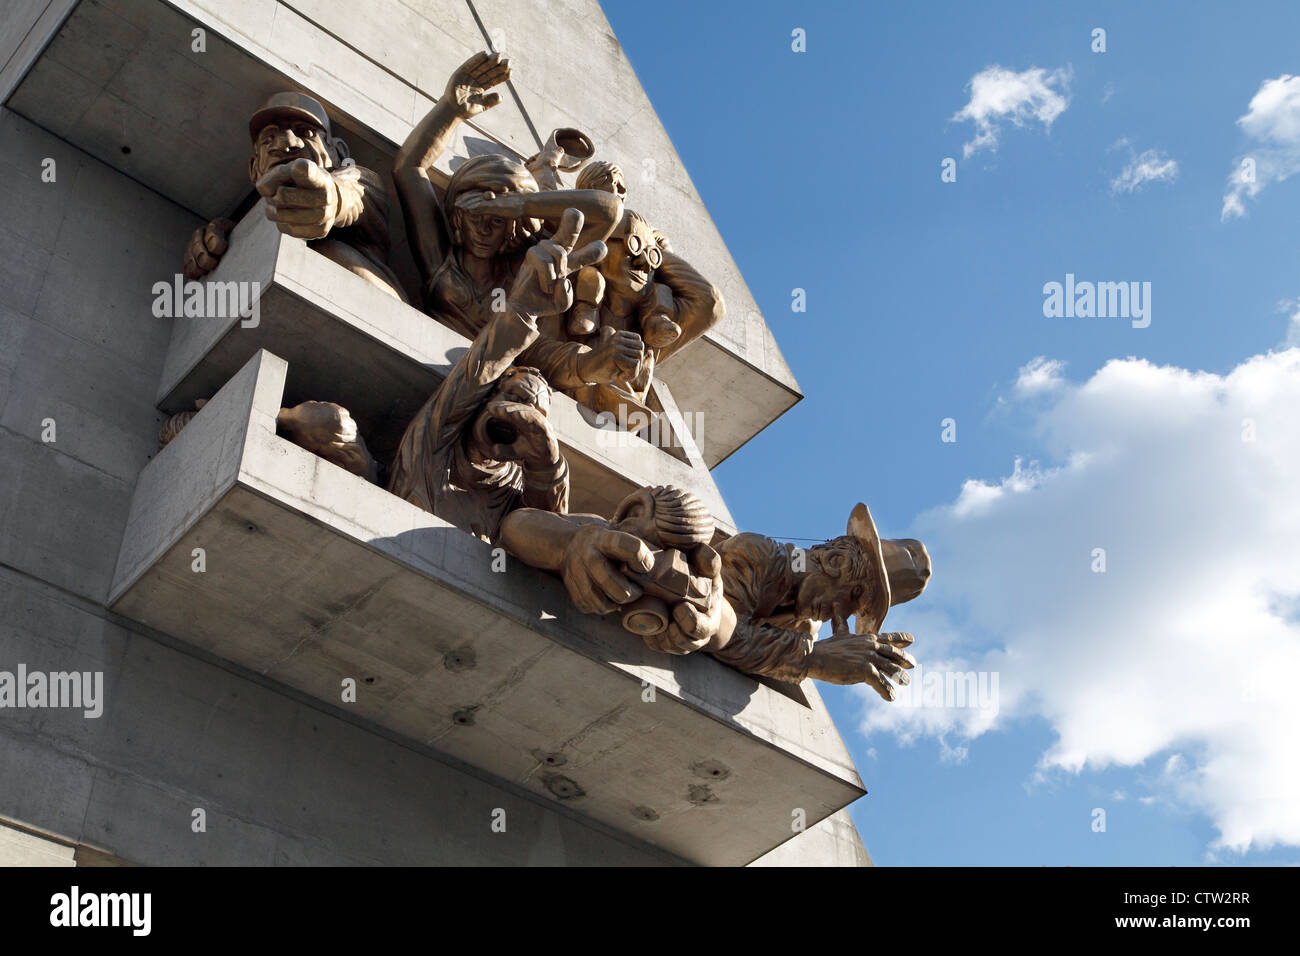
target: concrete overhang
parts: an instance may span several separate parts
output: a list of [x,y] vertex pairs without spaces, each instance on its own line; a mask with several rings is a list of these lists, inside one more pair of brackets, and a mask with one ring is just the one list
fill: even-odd
[[[108,602],[116,612],[535,793],[694,863],[719,865],[746,864],[791,838],[799,813],[811,827],[865,793],[852,761],[811,681],[789,689],[768,686],[699,653],[682,657],[658,654],[610,620],[581,615],[573,609],[559,580],[510,560],[500,573],[489,545],[277,436],[274,423],[291,371],[284,359],[259,350],[142,472],[137,483]],[[356,688],[354,703],[342,698],[349,678]]]

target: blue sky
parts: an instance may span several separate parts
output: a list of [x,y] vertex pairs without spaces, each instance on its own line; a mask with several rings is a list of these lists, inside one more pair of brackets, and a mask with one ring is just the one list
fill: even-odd
[[[871,792],[851,812],[879,864],[1109,864],[1290,863],[1300,859],[1300,781],[1289,736],[1300,720],[1282,676],[1299,663],[1300,519],[1289,493],[1300,460],[1299,352],[1285,350],[1300,289],[1300,91],[1296,4],[904,5],[662,2],[652,6],[607,0],[604,9],[807,397],[714,473],[743,529],[816,539],[840,534],[853,503],[866,500],[885,536],[922,536],[935,558],[935,579],[921,599],[892,613],[888,628],[913,630],[921,664],[999,671],[1002,697],[996,718],[906,713],[858,690],[823,686],[823,693]],[[1139,329],[1123,318],[1045,318],[1043,286],[1070,273],[1079,280],[1150,282],[1151,326]],[[1257,159],[1257,192],[1224,218],[1229,179],[1245,157]],[[996,142],[964,155],[977,123],[953,117],[967,107],[992,122]],[[1127,168],[1157,175],[1129,191],[1115,185]],[[1029,88],[1018,126],[1002,93]],[[993,66],[1004,70],[1002,87],[972,85]],[[807,313],[790,311],[793,288],[807,289]],[[942,419],[956,419],[957,442],[940,441]],[[944,158],[956,159],[957,182],[940,182]],[[806,53],[791,51],[793,29],[806,30]],[[1106,30],[1106,53],[1091,51],[1095,27]],[[1093,568],[1093,547],[1106,548],[1106,574]],[[1106,831],[1093,831],[1095,809],[1106,810]]]

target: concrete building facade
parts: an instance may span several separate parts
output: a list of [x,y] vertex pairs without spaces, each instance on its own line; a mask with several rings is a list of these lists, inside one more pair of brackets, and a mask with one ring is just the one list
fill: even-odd
[[[630,201],[724,292],[727,318],[663,369],[657,400],[674,436],[661,447],[609,440],[566,398],[552,412],[574,476],[574,509],[606,513],[628,489],[657,482],[687,486],[710,505],[724,534],[737,529],[708,472],[801,398],[797,384],[596,2],[495,0],[15,0],[0,31],[0,300],[0,674],[85,675],[79,706],[0,706],[0,862],[15,864],[272,865],[862,865],[871,862],[844,808],[866,790],[814,686],[755,681],[703,655],[656,655],[614,623],[578,616],[558,582],[525,567],[496,568],[488,545],[276,436],[274,418],[282,403],[329,397],[374,422],[429,395],[468,342],[275,230],[258,208],[247,179],[247,115],[271,93],[295,88],[321,100],[360,164],[382,171],[456,65],[481,48],[505,49],[515,66],[505,103],[461,130],[445,170],[485,149],[530,156],[553,127],[577,127],[630,172]],[[173,279],[192,230],[218,215],[240,220],[216,279],[258,284],[258,322],[158,316],[155,285]],[[213,398],[162,453],[156,435],[166,416]],[[392,209],[396,270],[415,283],[396,202]]]

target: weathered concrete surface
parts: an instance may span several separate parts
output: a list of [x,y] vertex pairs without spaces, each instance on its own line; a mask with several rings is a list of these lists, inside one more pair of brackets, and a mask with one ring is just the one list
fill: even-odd
[[[585,815],[698,864],[743,865],[790,838],[792,809],[800,807],[811,825],[863,794],[854,765],[816,694],[805,703],[702,655],[678,657],[653,652],[611,619],[597,620],[573,610],[559,580],[516,563],[498,564],[490,547],[274,434],[288,369],[282,360],[262,350],[140,474],[109,602],[111,609],[324,701],[336,704],[348,678],[358,691],[344,709],[521,786],[568,800]],[[195,571],[196,549],[202,549],[203,571]]]
[[0,822],[0,867],[70,867],[75,865],[73,847],[43,838],[22,830],[7,826]]
[[[289,361],[286,405],[308,400],[330,400],[348,407],[374,454],[386,461],[395,451],[404,429],[470,344],[468,339],[311,251],[304,241],[281,235],[258,204],[243,218],[232,235],[231,249],[208,279],[214,288],[231,283],[259,284],[258,315],[244,320],[231,308],[224,317],[177,318],[158,393],[159,407],[171,413],[193,409],[195,399],[210,397],[262,347]],[[694,446],[673,451],[619,431],[594,427],[566,394],[553,395],[551,419],[571,469],[571,511],[609,515],[629,492],[648,485],[671,484],[694,492],[710,508],[723,534],[736,530],[727,506]],[[684,428],[664,429],[661,434],[690,436]]]
[[[575,126],[591,133],[600,157],[621,163],[629,173],[629,204],[672,238],[675,248],[720,287],[728,307],[723,323],[659,368],[683,412],[703,415],[710,428],[700,451],[709,468],[715,466],[800,399],[801,394],[742,277],[595,0],[543,3],[524,0],[438,0],[372,0],[364,4],[340,4],[322,0],[83,0],[10,100],[8,106],[205,218],[228,214],[249,193],[242,119],[270,93],[292,84],[325,101],[344,132],[353,130],[390,155],[432,104],[453,68],[492,39],[511,55],[516,69],[503,103],[464,127],[442,167],[446,174],[467,156],[487,150],[530,155],[554,126]],[[198,24],[207,31],[203,53],[192,50],[191,30]],[[160,102],[156,91],[165,84],[171,94]]]
[[752,862],[749,866],[762,867],[854,867],[874,865],[861,840],[847,810],[842,810],[809,827],[797,836]]

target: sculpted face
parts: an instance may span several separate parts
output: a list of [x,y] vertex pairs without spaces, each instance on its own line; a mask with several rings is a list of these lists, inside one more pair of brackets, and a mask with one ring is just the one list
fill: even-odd
[[627,191],[622,171],[618,166],[611,166],[597,181],[592,183],[591,187],[615,194],[621,198],[626,199]]
[[499,383],[496,390],[480,411],[471,430],[471,440],[482,457],[506,460],[513,456],[504,456],[502,446],[513,445],[520,436],[517,425],[509,411],[527,405],[547,417],[550,409],[550,388],[537,370],[516,368],[507,373]]
[[305,119],[285,117],[280,120],[268,123],[259,130],[253,142],[252,174],[255,181],[275,167],[303,157],[310,160],[323,168],[332,168],[334,164],[333,157],[322,128]]
[[510,236],[512,220],[482,212],[474,212],[458,209],[455,214],[457,218],[462,246],[473,256],[486,259],[494,257],[500,254]]
[[606,243],[608,252],[598,267],[607,282],[626,294],[640,295],[653,280],[654,271],[662,262],[662,253],[655,240],[651,229],[643,220],[631,220],[625,238],[610,238]]
[[857,613],[870,596],[868,589],[875,587],[866,575],[867,564],[859,546],[850,539],[841,538],[827,544],[816,546],[808,552],[807,572],[796,591],[796,615],[800,620],[832,621],[838,626]]

